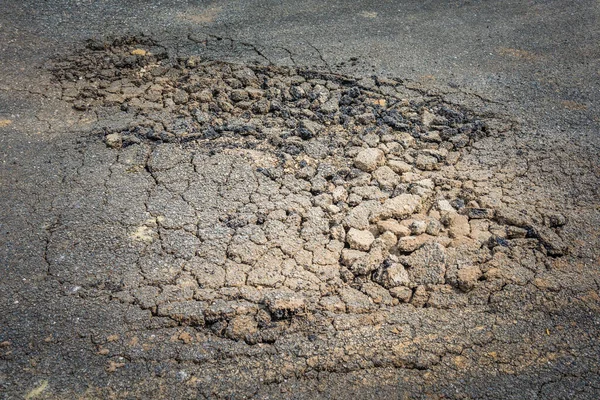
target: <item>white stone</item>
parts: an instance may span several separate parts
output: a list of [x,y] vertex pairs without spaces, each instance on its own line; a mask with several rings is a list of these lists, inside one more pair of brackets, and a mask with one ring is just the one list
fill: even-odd
[[409,164],[403,161],[399,160],[388,160],[387,164],[394,172],[400,174],[404,173],[409,172],[412,170],[412,166]]
[[371,245],[375,239],[373,235],[370,231],[366,230],[359,230],[352,228],[347,233],[346,240],[351,248],[356,250],[367,251],[370,249]]
[[394,263],[388,267],[383,267],[374,273],[373,279],[378,283],[384,287],[388,289],[402,285],[408,285],[410,281],[408,273],[403,265],[399,263]]
[[342,186],[337,186],[332,192],[332,198],[334,203],[337,203],[341,201],[346,201],[348,197],[348,193],[346,189]]
[[377,225],[381,233],[388,231],[392,233],[398,237],[401,237],[410,235],[410,229],[406,226],[401,225],[398,221],[393,219],[388,219],[390,220],[378,221]]
[[371,172],[373,171],[385,163],[385,156],[382,150],[378,149],[369,148],[363,150],[358,153],[355,159],[355,166],[360,169],[367,172]]
[[372,220],[377,221],[383,218],[405,218],[416,212],[421,204],[421,198],[418,196],[410,194],[402,194],[393,198],[386,200],[380,208],[372,214]]
[[437,203],[437,207],[440,212],[455,212],[456,210],[452,206],[448,200],[439,200]]
[[376,169],[373,173],[373,177],[377,180],[380,185],[388,187],[394,187],[400,183],[400,178],[389,166],[383,166]]

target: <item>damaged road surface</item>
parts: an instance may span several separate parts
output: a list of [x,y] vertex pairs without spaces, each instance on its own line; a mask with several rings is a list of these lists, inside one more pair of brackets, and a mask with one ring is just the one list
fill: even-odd
[[[587,229],[575,207],[593,211],[594,175],[582,178],[580,202],[567,202],[547,178],[552,158],[532,158],[519,124],[506,115],[476,109],[396,79],[377,77],[360,78],[299,68],[225,63],[194,57],[170,58],[166,49],[147,37],[128,37],[88,43],[85,49],[50,62],[51,94],[92,122],[89,128],[40,150],[35,163],[43,166],[43,179],[33,182],[9,181],[8,198],[20,198],[3,217],[6,303],[0,331],[0,393],[7,398],[29,395],[50,398],[349,398],[597,398],[600,393],[598,265],[590,265],[577,238]],[[35,237],[28,245],[15,239],[26,230]],[[31,293],[43,293],[43,300],[32,301]],[[19,270],[23,263],[32,265],[28,273]]]

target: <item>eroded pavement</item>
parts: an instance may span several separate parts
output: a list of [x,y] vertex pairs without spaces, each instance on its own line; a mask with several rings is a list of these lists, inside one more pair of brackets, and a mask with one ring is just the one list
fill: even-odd
[[278,397],[313,398],[597,398],[599,394],[598,164],[588,149],[562,142],[545,143],[523,129],[518,120],[481,96],[382,77],[356,77],[298,67],[226,63],[197,56],[173,57],[168,48],[148,36],[93,40],[73,54],[49,59],[43,69],[47,80],[37,93],[58,110],[51,119],[37,118],[40,131],[55,131],[64,123],[71,134],[58,136],[19,157],[21,143],[16,129],[7,140],[3,166],[2,265],[3,316],[0,331],[0,393],[8,398],[30,394],[51,398]]

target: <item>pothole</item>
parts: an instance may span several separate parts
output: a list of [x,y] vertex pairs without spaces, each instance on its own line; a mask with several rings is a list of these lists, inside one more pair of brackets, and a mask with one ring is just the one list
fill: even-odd
[[111,115],[125,115],[131,122],[124,126],[100,129],[100,138],[118,154],[122,170],[132,174],[150,174],[154,182],[144,201],[148,218],[128,238],[146,244],[134,268],[140,277],[110,290],[113,299],[137,305],[155,317],[211,331],[218,335],[251,343],[274,341],[282,332],[293,328],[308,315],[317,314],[333,317],[408,306],[446,308],[485,304],[508,283],[523,284],[532,281],[550,258],[560,256],[568,249],[558,233],[566,221],[560,213],[545,210],[524,214],[515,200],[505,198],[501,180],[495,174],[462,161],[476,141],[513,134],[516,129],[508,119],[444,103],[441,98],[408,90],[401,81],[374,77],[362,79],[302,69],[254,65],[238,65],[192,57],[171,60],[159,45],[148,39],[124,38],[105,42],[90,42],[86,49],[55,63],[53,70],[65,101],[71,102],[77,110],[93,110],[101,121]]

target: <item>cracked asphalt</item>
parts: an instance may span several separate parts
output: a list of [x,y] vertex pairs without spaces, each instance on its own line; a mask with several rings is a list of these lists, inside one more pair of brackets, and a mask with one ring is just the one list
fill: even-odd
[[596,1],[335,2],[213,2],[157,1],[145,5],[84,1],[24,2],[5,3],[0,20],[0,308],[0,395],[4,398],[529,398],[597,399],[600,394],[600,207],[599,202],[600,4]]

